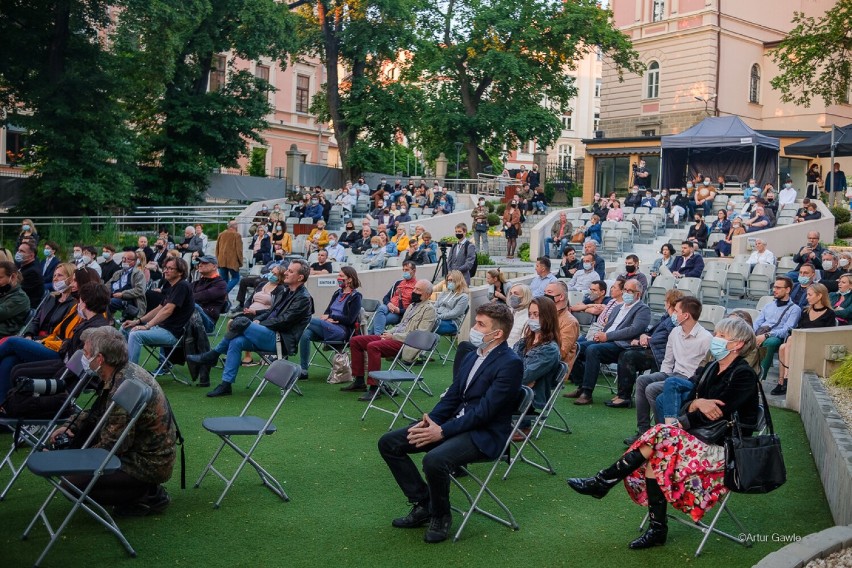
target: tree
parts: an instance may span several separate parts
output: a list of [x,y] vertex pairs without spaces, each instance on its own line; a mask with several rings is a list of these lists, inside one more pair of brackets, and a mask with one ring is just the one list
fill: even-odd
[[779,67],[779,75],[771,80],[772,87],[781,92],[781,100],[808,107],[814,97],[822,98],[826,105],[849,102],[849,94],[852,77],[852,28],[849,23],[852,18],[852,0],[838,0],[834,7],[827,11],[823,17],[815,18],[800,12],[794,13],[792,23],[796,25],[773,52],[773,60]]
[[[317,0],[297,10],[303,22],[298,28],[304,41],[303,53],[319,56],[325,66],[327,82],[311,105],[311,110],[320,120],[332,122],[345,176],[351,179],[371,163],[369,145],[390,148],[397,133],[412,131],[416,117],[416,89],[391,77],[399,55],[405,56],[415,42],[414,13],[423,0]],[[339,75],[342,67],[347,75]]]
[[125,112],[115,95],[124,89],[124,78],[115,72],[117,61],[99,42],[100,35],[109,23],[107,2],[99,0],[69,0],[35,1],[27,2],[0,1],[0,33],[7,47],[0,51],[0,105],[5,111],[6,123],[23,127],[29,132],[23,165],[31,172],[17,210],[22,213],[41,214],[57,213],[72,214],[124,206],[132,193],[133,150]]
[[[265,57],[284,65],[296,49],[295,22],[286,5],[270,0],[200,0],[172,3],[152,3],[147,0],[126,0],[126,13],[122,18],[116,44],[129,73],[140,69],[139,88],[127,95],[133,119],[140,131],[139,160],[147,165],[137,198],[153,203],[185,203],[194,201],[207,185],[211,171],[218,166],[235,167],[239,157],[246,155],[248,141],[262,142],[259,132],[266,127],[265,116],[271,111],[268,96],[272,87],[266,79],[234,65],[234,57],[251,61]],[[211,74],[215,70],[216,80],[211,82]]]
[[418,26],[426,40],[418,45],[407,78],[420,83],[425,98],[419,135],[431,159],[440,152],[455,157],[455,141],[463,143],[470,176],[481,172],[484,164],[490,165],[503,148],[514,149],[523,141],[536,140],[542,148],[556,141],[561,129],[560,117],[567,109],[577,90],[569,73],[583,55],[599,48],[619,71],[641,72],[642,68],[628,38],[612,26],[610,12],[599,8],[595,0],[436,0],[419,15]]

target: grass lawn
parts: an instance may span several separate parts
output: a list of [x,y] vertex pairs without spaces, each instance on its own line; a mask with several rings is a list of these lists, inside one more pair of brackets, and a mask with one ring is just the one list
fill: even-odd
[[[781,539],[805,535],[833,524],[798,414],[773,409],[774,421],[783,441],[789,481],[783,487],[765,496],[734,495],[729,504],[757,541],[750,550],[714,535],[699,559],[692,558],[701,534],[672,522],[666,547],[634,552],[625,545],[634,538],[646,510],[632,503],[619,485],[602,501],[574,494],[566,486],[565,477],[590,475],[616,459],[624,449],[621,440],[634,431],[635,411],[604,408],[609,392],[598,388],[593,406],[575,407],[565,398],[558,403],[575,431],[571,434],[545,431],[539,443],[552,459],[558,475],[553,476],[519,463],[506,481],[494,480],[491,487],[513,511],[522,529],[516,532],[479,516],[470,520],[459,543],[423,544],[423,529],[405,530],[391,528],[390,519],[407,513],[409,507],[377,452],[376,441],[389,425],[390,416],[372,412],[363,423],[359,419],[365,404],[325,383],[325,369],[312,369],[310,380],[299,382],[305,397],[290,396],[279,415],[278,432],[263,441],[254,456],[282,481],[292,500],[285,504],[263,487],[254,471],[246,468],[217,511],[211,507],[224,485],[211,475],[198,490],[191,487],[216,446],[217,438],[200,427],[203,416],[238,414],[251,392],[244,388],[256,368],[242,369],[233,396],[208,400],[205,389],[180,385],[167,378],[161,379],[187,441],[187,490],[180,491],[178,466],[168,487],[173,503],[163,516],[118,520],[139,557],[131,561],[117,540],[84,514],[79,514],[46,559],[45,566],[367,566],[605,566],[694,564],[708,566],[749,566],[785,544]],[[1,503],[3,566],[27,566],[37,558],[48,537],[40,525],[24,543],[18,539],[50,487],[26,472],[5,501]],[[431,363],[426,377],[432,389],[440,393],[450,382],[451,367]],[[421,393],[417,399],[429,410],[436,402]],[[272,391],[267,391],[261,407],[271,409]],[[54,502],[54,513],[68,511],[66,502]],[[737,532],[726,517],[719,526]],[[10,436],[4,434],[0,440],[5,448]],[[454,501],[460,503],[461,495],[454,489]],[[214,386],[220,371],[213,371]]]

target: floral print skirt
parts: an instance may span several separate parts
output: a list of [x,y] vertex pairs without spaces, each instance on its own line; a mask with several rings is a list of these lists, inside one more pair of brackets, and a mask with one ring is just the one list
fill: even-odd
[[[654,450],[648,462],[667,501],[677,509],[689,515],[697,523],[728,490],[723,484],[724,471],[724,447],[707,444],[678,427],[663,424],[659,424],[646,432],[630,446],[631,451],[647,445]],[[645,466],[639,468],[624,480],[628,494],[635,503],[644,506],[648,505],[645,481]]]

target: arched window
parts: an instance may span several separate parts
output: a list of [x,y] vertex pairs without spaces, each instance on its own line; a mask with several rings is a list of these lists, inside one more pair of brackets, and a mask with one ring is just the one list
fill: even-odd
[[751,66],[749,85],[749,103],[759,103],[761,75],[759,65],[755,64]]
[[646,98],[651,99],[659,98],[659,79],[660,67],[658,62],[652,61],[648,66],[646,74]]

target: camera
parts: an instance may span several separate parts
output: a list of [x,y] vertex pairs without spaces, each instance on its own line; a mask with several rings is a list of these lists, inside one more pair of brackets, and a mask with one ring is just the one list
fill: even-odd
[[65,431],[55,437],[53,442],[50,447],[51,451],[60,450],[70,447],[71,443],[71,438]]
[[450,243],[444,242],[439,242],[438,245],[442,252],[446,252],[446,250],[452,246]]
[[17,383],[20,393],[28,393],[34,395],[51,395],[64,392],[66,391],[66,382],[62,379],[37,379],[25,377],[21,377]]

